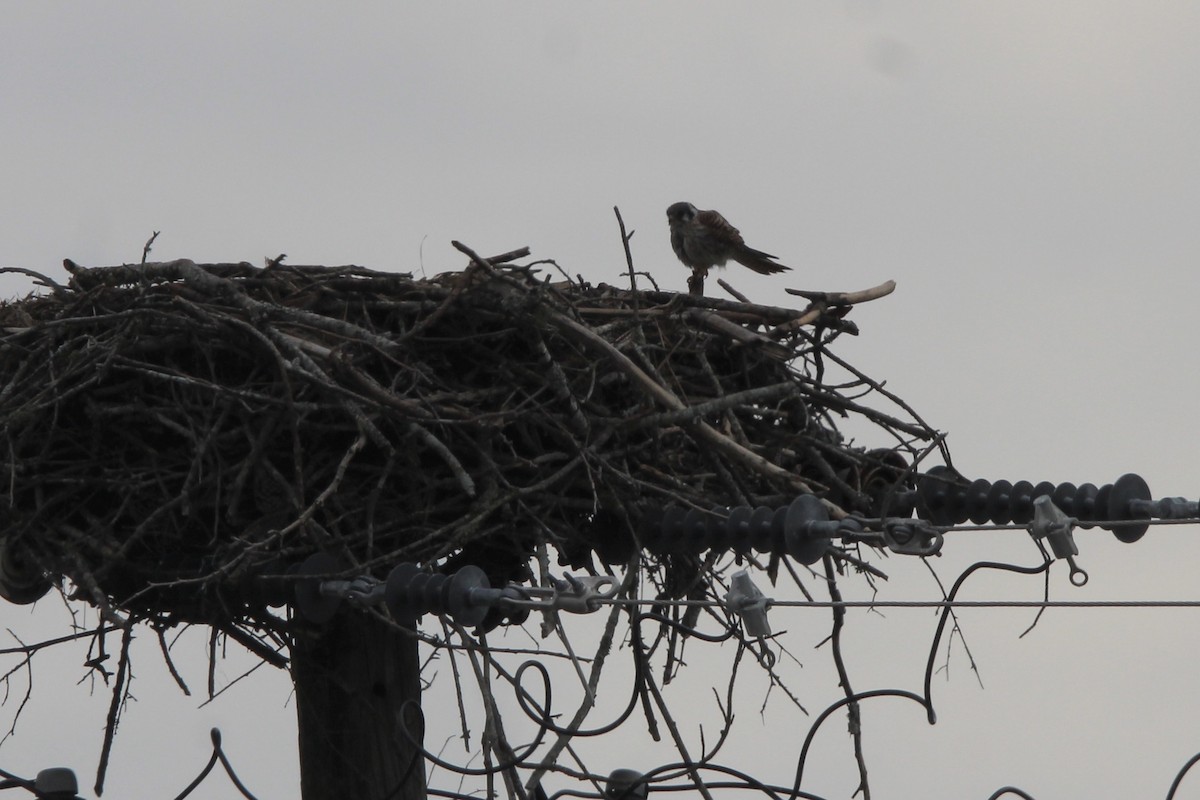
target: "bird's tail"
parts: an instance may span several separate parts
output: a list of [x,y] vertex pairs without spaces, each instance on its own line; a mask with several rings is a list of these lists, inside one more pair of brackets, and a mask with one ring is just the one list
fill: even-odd
[[761,274],[773,274],[791,270],[793,268],[777,263],[775,256],[752,248],[744,247],[733,257],[737,262]]

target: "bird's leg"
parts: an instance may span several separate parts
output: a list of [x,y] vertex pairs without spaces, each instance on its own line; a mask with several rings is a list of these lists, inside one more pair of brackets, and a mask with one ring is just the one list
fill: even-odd
[[708,271],[694,267],[692,273],[687,282],[690,295],[703,296],[704,292],[704,283],[707,272]]

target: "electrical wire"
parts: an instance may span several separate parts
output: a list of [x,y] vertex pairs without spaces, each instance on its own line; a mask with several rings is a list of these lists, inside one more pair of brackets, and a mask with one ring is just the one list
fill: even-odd
[[1200,752],[1190,758],[1179,771],[1176,776],[1169,789],[1166,800],[1173,800],[1178,789],[1184,778],[1190,770],[1195,764],[1200,763]]
[[[940,618],[930,645],[921,694],[898,688],[882,688],[856,693],[832,703],[817,716],[809,728],[798,757],[794,785],[783,795],[745,775],[738,787],[760,790],[775,800],[816,797],[801,789],[808,752],[824,722],[846,705],[879,697],[899,697],[913,701],[924,708],[930,725],[936,722],[932,693],[932,678],[937,654],[952,612],[959,608],[1200,608],[1200,600],[991,600],[958,600],[957,596],[967,579],[981,570],[997,570],[1029,575],[1047,573],[1052,563],[1043,550],[1044,562],[1030,566],[993,562],[979,562],[969,567],[960,574],[947,594],[940,600],[845,601],[771,600],[770,605],[791,608],[932,608],[940,610]],[[543,664],[534,660],[524,661],[514,675],[513,682],[519,708],[540,728],[533,743],[517,757],[487,769],[473,769],[451,765],[421,748],[414,737],[410,737],[428,761],[462,775],[486,775],[524,766],[546,734],[592,737],[609,733],[622,725],[632,713],[640,693],[647,657],[636,644],[640,637],[634,636],[634,687],[625,709],[612,722],[587,730],[570,730],[554,723],[549,673]],[[725,608],[726,604],[716,599],[684,600],[593,597],[597,609],[601,604],[629,608],[633,627],[644,621],[657,622],[707,642],[722,642],[738,634],[733,620],[723,634],[708,634],[691,628],[654,612],[637,614],[635,609],[649,606],[658,609],[671,606],[684,607]],[[528,669],[538,673],[544,688],[543,702],[538,702],[523,688],[523,676]],[[596,797],[590,793],[565,790],[554,797]],[[1013,787],[1005,787],[1001,792],[1021,792]],[[691,769],[703,769],[708,766],[698,762]],[[693,784],[681,784],[680,789],[695,788]],[[655,790],[674,790],[657,784]]]
[[[923,695],[897,688],[872,689],[838,699],[823,710],[812,722],[800,750],[793,787],[771,786],[733,768],[706,762],[687,764],[681,762],[660,766],[642,777],[657,792],[695,790],[694,783],[668,784],[660,781],[673,779],[664,774],[680,769],[721,773],[736,778],[732,781],[705,781],[706,788],[755,790],[775,800],[820,800],[819,796],[800,789],[809,750],[824,722],[840,709],[850,704],[879,697],[897,697],[914,701],[925,709],[930,725],[936,722],[931,689],[936,656],[952,610],[970,608],[1032,608],[1129,609],[1200,608],[1200,600],[1139,599],[1135,600],[959,600],[955,597],[969,576],[984,568],[1032,575],[1046,572],[1053,562],[1048,559],[1035,567],[992,562],[979,562],[962,571],[943,600],[768,600],[768,607],[824,609],[864,608],[868,609],[905,608],[939,609],[942,613],[931,643],[924,678]],[[627,706],[612,722],[587,730],[569,730],[553,723],[550,675],[542,663],[528,659],[515,672],[513,683],[519,707],[539,728],[532,742],[510,760],[485,769],[473,769],[448,763],[424,748],[409,730],[404,733],[425,760],[461,775],[484,776],[526,766],[547,734],[593,737],[610,733],[627,721],[637,704],[648,656],[638,646],[634,647],[634,687]],[[218,762],[244,798],[254,798],[237,776],[222,747],[219,730],[212,729],[213,751],[207,764],[175,800],[187,797],[208,777]],[[613,598],[594,598],[595,605],[625,606],[631,610],[643,607],[695,607],[728,609],[720,600]],[[657,613],[632,613],[631,622],[651,621],[676,629],[696,639],[718,643],[739,635],[732,623],[723,634],[709,634],[691,628]],[[1089,522],[1086,529],[1141,525],[1200,525],[1200,518],[1124,520]],[[941,533],[1028,530],[1029,525],[1015,524],[935,526]],[[530,669],[539,674],[544,688],[543,703],[537,703],[523,686],[523,674]],[[1181,766],[1167,794],[1167,800],[1173,800],[1183,779],[1200,760],[1200,752]],[[1031,796],[1016,787],[1006,785],[991,795],[991,800],[1010,793],[1031,800]],[[7,783],[34,791],[31,782],[0,770]],[[561,790],[550,797],[604,797],[593,793]],[[471,795],[430,788],[429,795],[463,799]]]
[[223,750],[221,734],[218,728],[213,728],[210,732],[213,749],[211,757],[206,765],[199,774],[181,793],[176,796],[175,800],[182,800],[191,794],[208,776],[216,764],[220,762],[230,780],[246,800],[255,800],[255,796],[247,789],[237,775],[232,765]]
[[[836,608],[1088,608],[1200,608],[1200,600],[864,600],[860,601],[846,600],[841,601],[775,600],[768,601],[768,607],[807,608],[819,609]],[[625,599],[610,598],[596,600],[597,604],[637,606],[726,607],[720,600],[685,600]],[[709,641],[723,641],[729,637],[708,634],[695,637]],[[656,619],[656,615],[646,615]]]
[[[1200,517],[1189,517],[1187,518],[1154,518],[1126,520],[1073,521],[1076,528],[1089,531],[1095,529],[1111,533],[1109,529],[1138,526],[1200,525]],[[988,523],[986,524],[930,525],[930,527],[942,533],[963,532],[1029,531],[1030,523]],[[917,520],[897,519],[900,523],[913,524]]]

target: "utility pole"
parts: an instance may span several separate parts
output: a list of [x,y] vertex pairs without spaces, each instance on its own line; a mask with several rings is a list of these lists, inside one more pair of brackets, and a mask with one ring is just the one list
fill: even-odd
[[425,797],[424,757],[416,745],[421,739],[419,662],[416,636],[408,635],[371,614],[347,608],[323,626],[306,626],[297,632],[291,650],[291,671],[296,693],[302,795],[305,800],[343,800],[347,798],[417,800]]

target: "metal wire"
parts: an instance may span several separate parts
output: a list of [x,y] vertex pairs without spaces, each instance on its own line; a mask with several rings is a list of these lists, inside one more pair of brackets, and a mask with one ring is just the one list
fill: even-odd
[[[1200,608],[1200,600],[961,600],[874,600],[852,601],[790,600],[771,600],[768,607],[811,608],[817,609],[838,608],[1074,608]],[[725,607],[720,600],[694,600],[622,599],[613,598],[597,601],[602,604],[634,606]]]
[[[1166,525],[1189,525],[1200,524],[1200,517],[1190,517],[1186,518],[1153,518],[1129,520],[1102,520],[1082,522],[1076,521],[1076,529],[1092,530],[1097,529],[1101,532],[1112,532],[1106,529],[1147,525],[1151,526]],[[1000,524],[990,523],[988,524],[963,524],[947,526],[941,525],[930,526],[942,533],[957,532],[987,532],[1017,530],[1029,531],[1030,523],[1012,523]]]
[[255,800],[255,796],[246,788],[236,773],[231,763],[223,750],[221,734],[218,728],[213,728],[210,732],[213,749],[212,754],[207,764],[198,775],[174,800],[182,800],[191,794],[208,776],[219,761],[230,780],[242,796],[248,800]]

